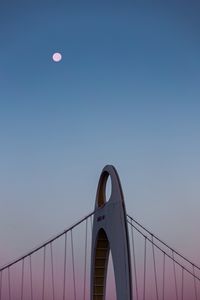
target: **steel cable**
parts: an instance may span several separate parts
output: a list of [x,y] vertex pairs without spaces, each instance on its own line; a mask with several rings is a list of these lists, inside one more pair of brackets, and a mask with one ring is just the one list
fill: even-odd
[[195,268],[193,264],[193,271],[194,277],[193,275],[194,283],[195,297],[196,300],[197,300],[197,287],[195,275]]
[[182,270],[182,275],[181,278],[182,276],[181,281],[181,300],[183,300],[184,292],[184,268],[180,269]]
[[[127,213],[127,217],[131,220],[146,232],[150,235],[153,235],[154,238],[170,250],[174,252],[175,254],[179,256],[184,260],[188,262],[189,264],[193,266],[194,265],[196,269],[198,269],[200,272],[200,267],[195,264],[187,258],[185,257],[179,252],[171,247],[166,243],[147,229],[137,221],[129,215]],[[130,223],[129,220],[128,222]]]
[[24,258],[22,261],[22,269],[21,284],[21,300],[23,300],[23,296],[24,284]]
[[63,281],[63,300],[65,300],[65,296],[66,284],[66,271],[67,265],[66,267],[67,261],[67,233],[65,233],[65,237],[64,250],[64,272],[63,276],[64,274],[63,278],[64,276]]
[[0,274],[0,300],[1,300],[2,296],[2,285],[3,275],[3,271],[1,271]]
[[52,241],[50,244],[51,258],[51,266],[52,280],[52,290],[53,300],[55,300],[55,295],[54,280],[54,273],[53,260],[53,256]]
[[71,229],[71,244],[72,256],[72,260],[73,274],[74,291],[74,299],[76,300],[76,289],[75,274],[75,268],[74,255],[74,251],[73,238],[73,234]]
[[73,225],[68,228],[50,239],[32,250],[20,257],[5,265],[1,267],[0,268],[0,272],[9,267],[10,267],[15,264],[21,261],[27,257],[40,250],[49,244],[62,236],[66,233],[71,231],[71,230],[79,225],[83,222],[88,218],[93,215],[96,211],[100,210],[100,208],[90,213],[86,216],[81,219]]
[[31,296],[31,300],[33,300],[33,285],[32,270],[32,265],[31,254],[29,257],[29,263],[30,277],[30,287],[31,291],[30,292]]
[[155,254],[153,240],[153,234],[152,237],[152,251],[153,257],[154,271],[155,282],[156,292],[156,296],[157,300],[159,299],[158,292],[157,276],[156,267]]
[[9,300],[11,300],[11,286],[10,273],[10,268],[8,268],[8,288],[9,296]]
[[46,246],[44,246],[43,255],[43,272],[42,287],[42,300],[44,300],[45,292],[45,269],[46,255]]
[[172,249],[173,264],[174,279],[175,285],[176,300],[178,300],[178,289],[177,285],[176,270],[175,266],[174,253]]
[[131,227],[131,231],[132,243],[133,259],[134,269],[135,280],[136,292],[136,298],[137,300],[139,299],[138,290],[138,285],[137,274],[136,259],[135,244],[134,240],[133,227]]
[[165,253],[163,253],[163,271],[162,286],[162,300],[164,300],[165,296]]
[[143,282],[143,300],[145,300],[145,295],[146,297],[145,291],[146,293],[146,243],[147,239],[145,237],[144,244],[144,267]]
[[[170,255],[167,253],[159,246],[153,242],[154,246],[167,256],[169,258],[173,261],[178,265],[181,267],[184,267],[185,271],[186,271],[193,277],[195,277],[200,283],[200,279],[195,273],[195,275],[189,270],[185,267],[179,262]],[[128,221],[128,225],[129,224],[137,231],[145,238],[151,243],[152,243],[151,239],[149,238],[140,231],[142,230],[139,230],[136,226],[132,224]]]
[[87,247],[88,231],[88,227],[87,229],[88,221],[87,223],[88,219],[86,219],[86,226],[85,231],[86,229],[85,236],[85,248],[84,263],[84,284],[83,299],[85,300],[86,298],[86,275],[87,259]]

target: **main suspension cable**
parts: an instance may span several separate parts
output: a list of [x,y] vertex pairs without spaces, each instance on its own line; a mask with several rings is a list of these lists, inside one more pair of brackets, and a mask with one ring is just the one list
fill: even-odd
[[185,270],[186,271],[191,275],[200,281],[200,277],[198,277],[195,273],[195,275],[178,261],[170,255],[167,253],[159,246],[148,237],[140,230],[134,225],[129,221],[127,221],[128,223],[129,224],[137,231],[145,238],[151,243],[153,243],[155,247],[161,251],[161,252],[165,253],[166,256],[172,260],[178,265],[181,267],[183,267]]
[[145,231],[151,236],[152,236],[158,241],[165,246],[170,250],[174,252],[174,254],[178,255],[180,257],[191,265],[193,266],[194,265],[196,269],[198,269],[200,272],[200,267],[192,262],[192,261],[187,258],[182,254],[178,251],[169,246],[166,242],[162,241],[159,237],[155,235],[147,229],[140,223],[133,218],[129,215],[127,213],[127,217],[131,220],[141,228]]
[[60,237],[66,233],[70,231],[74,228],[76,227],[84,221],[91,216],[97,211],[101,209],[102,208],[98,208],[97,210],[90,213],[68,228],[55,236],[51,238],[45,242],[41,244],[37,247],[20,257],[7,264],[6,264],[1,267],[0,268],[0,272],[9,267],[10,267],[20,261],[31,255],[39,250],[43,248],[52,242],[56,240]]

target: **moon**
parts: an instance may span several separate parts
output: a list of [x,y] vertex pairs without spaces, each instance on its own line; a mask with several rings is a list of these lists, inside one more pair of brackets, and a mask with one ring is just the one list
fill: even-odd
[[53,61],[56,62],[60,62],[62,60],[62,56],[61,53],[57,52],[53,54],[52,57]]

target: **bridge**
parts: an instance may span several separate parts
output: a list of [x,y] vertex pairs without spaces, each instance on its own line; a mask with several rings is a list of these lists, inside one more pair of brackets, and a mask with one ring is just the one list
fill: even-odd
[[[108,165],[102,171],[98,185],[94,210],[70,227],[19,258],[0,268],[0,300],[44,300],[48,299],[57,300],[133,300],[195,300],[200,299],[200,267],[143,226],[138,220],[127,214],[120,180],[116,170],[113,166]],[[111,193],[110,198],[106,200],[106,185],[110,176],[111,182]]]

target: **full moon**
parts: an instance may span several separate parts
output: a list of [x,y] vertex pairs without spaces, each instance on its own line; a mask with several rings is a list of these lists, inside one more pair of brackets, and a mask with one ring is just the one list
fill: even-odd
[[62,56],[61,53],[57,52],[53,54],[52,58],[54,62],[59,62],[62,60]]

